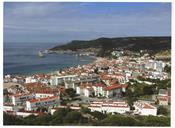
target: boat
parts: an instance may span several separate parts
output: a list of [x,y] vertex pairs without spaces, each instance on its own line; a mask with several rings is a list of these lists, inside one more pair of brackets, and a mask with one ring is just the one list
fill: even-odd
[[40,57],[46,57],[44,55],[40,50],[38,53],[39,58]]

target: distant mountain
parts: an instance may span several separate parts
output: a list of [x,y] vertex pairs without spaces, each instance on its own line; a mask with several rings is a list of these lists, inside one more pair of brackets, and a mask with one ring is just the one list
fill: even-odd
[[101,56],[105,56],[113,50],[116,49],[122,49],[134,51],[145,50],[156,52],[163,50],[167,50],[171,49],[171,37],[130,37],[112,38],[107,38],[101,37],[103,38],[97,38],[99,39],[84,41],[86,40],[76,40],[72,41],[69,43],[64,45],[60,45],[55,47],[49,50],[57,51],[58,50],[69,50],[76,51],[81,49],[94,48],[101,49],[100,51],[101,53],[102,51]]

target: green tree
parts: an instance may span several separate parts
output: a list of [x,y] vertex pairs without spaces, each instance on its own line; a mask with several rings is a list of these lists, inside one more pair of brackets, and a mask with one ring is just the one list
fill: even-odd
[[52,120],[52,116],[49,114],[45,115],[41,115],[37,117],[34,121],[35,124],[38,125],[49,125],[49,124]]
[[70,112],[70,109],[61,108],[59,109],[55,112],[54,111],[53,120],[52,119],[51,124],[56,125],[64,124],[63,123],[64,119],[66,115]]
[[78,125],[82,123],[83,121],[84,123],[84,118],[81,114],[81,113],[76,111],[72,111],[70,112],[65,116],[64,120],[64,124],[74,124]]
[[166,65],[164,68],[164,71],[168,73],[171,73],[171,66]]
[[161,115],[167,115],[168,114],[168,110],[164,107],[163,106],[159,106],[157,110],[157,114],[159,115],[163,114]]
[[3,124],[6,125],[24,125],[25,123],[22,118],[14,116],[15,115],[11,115],[4,113],[3,114]]
[[89,108],[85,107],[81,107],[81,112],[87,114],[85,113],[89,113],[90,115],[91,111]]
[[97,111],[93,111],[95,112],[91,112],[91,115],[100,120],[101,120],[107,117],[107,115]]
[[70,88],[69,88],[65,90],[66,94],[70,97],[72,98],[76,96],[76,93],[74,89]]
[[154,92],[153,88],[149,86],[144,86],[143,89],[143,94],[146,95],[152,95]]
[[103,120],[102,119],[101,125],[110,126],[134,126],[136,122],[135,119],[131,118],[132,117],[127,117],[120,115],[111,115],[109,116]]
[[164,117],[163,117],[149,116],[145,118],[144,126],[170,126],[170,118]]

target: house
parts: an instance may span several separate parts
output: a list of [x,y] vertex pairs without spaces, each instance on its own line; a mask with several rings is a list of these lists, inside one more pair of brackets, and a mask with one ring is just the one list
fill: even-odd
[[17,107],[15,105],[11,104],[4,104],[3,106],[3,110],[4,112],[9,111],[17,111]]
[[53,85],[57,85],[64,84],[65,81],[74,81],[78,79],[78,76],[76,75],[67,75],[63,76],[51,76],[50,80],[50,84]]
[[90,86],[86,86],[88,87],[84,88],[83,92],[84,90],[84,96],[89,97],[91,94],[92,96],[92,94],[94,91],[92,87]]
[[35,111],[29,111],[22,110],[18,111],[14,114],[17,116],[26,117],[32,115],[38,116],[39,115],[44,115],[46,113]]
[[94,95],[98,97],[103,96],[104,96],[104,93],[103,88],[106,86],[102,83],[96,83],[98,84],[94,84],[92,87],[94,91]]
[[77,81],[73,80],[75,81],[66,81],[64,82],[65,86],[66,89],[71,88],[76,89],[77,85],[78,87],[80,83],[80,81],[76,80]]
[[35,95],[31,93],[26,93],[28,94],[24,93],[19,93],[11,96],[12,100],[12,104],[15,105],[21,105],[26,101],[34,98],[35,96]]
[[122,114],[130,111],[130,107],[128,105],[125,101],[116,101],[100,102],[95,102],[95,101],[91,103],[88,107],[92,112],[94,111],[98,111],[104,113],[110,113],[115,114],[113,113],[118,113]]
[[122,92],[125,92],[127,87],[127,85],[125,85],[113,84],[113,85],[105,87],[104,90],[105,91],[104,96],[108,98],[116,96],[119,97],[121,96]]
[[39,107],[51,107],[56,106],[60,104],[60,100],[59,96],[50,96],[52,97],[42,98],[34,99],[27,101],[26,102],[26,110],[28,111],[35,110]]
[[157,108],[156,107],[152,105],[147,102],[141,101],[137,101],[133,103],[135,104],[133,105],[135,109],[134,112],[134,114],[143,115],[147,116],[151,115],[156,116],[157,114]]
[[30,77],[26,77],[25,79],[25,83],[34,83],[39,81],[34,77],[28,76]]
[[157,97],[158,104],[161,105],[165,105],[163,106],[170,104],[171,102],[171,89],[169,88],[165,89],[159,89],[159,93]]
[[59,96],[60,94],[60,89],[53,89],[47,88],[49,89],[45,89],[37,90],[35,93],[35,98],[43,98],[55,96]]
[[92,94],[94,91],[93,87],[92,89],[92,84],[90,84],[86,83],[88,84],[83,84],[79,86],[76,87],[76,94],[83,95],[87,97],[89,97],[91,94],[92,96]]
[[83,86],[77,86],[76,89],[76,94],[83,95]]
[[163,105],[164,106],[168,105],[169,102],[167,101],[169,101],[167,96],[159,96],[157,97],[158,103],[159,105]]
[[41,92],[37,92],[36,94],[35,92],[35,98],[42,98],[51,97],[55,95],[52,93]]

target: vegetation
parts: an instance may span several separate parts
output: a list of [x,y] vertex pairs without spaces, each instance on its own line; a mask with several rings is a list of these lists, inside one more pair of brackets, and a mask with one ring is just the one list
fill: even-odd
[[75,111],[68,109],[60,108],[59,110],[54,113],[54,115],[46,115],[36,116],[32,115],[24,118],[10,115],[8,115],[4,113],[4,125],[50,125],[60,125],[64,126],[68,125],[81,126],[79,125],[86,126],[91,126],[89,125],[96,126],[170,126],[170,119],[169,117],[165,117],[145,116],[124,115],[116,114],[115,115],[109,114],[105,114],[98,112],[87,112],[92,116],[86,117],[84,116],[87,115],[79,111]]
[[120,49],[124,49],[134,51],[147,50],[151,52],[149,53],[156,53],[163,50],[167,50],[171,49],[171,37],[125,37],[121,38],[100,38],[93,40],[86,41],[80,40],[75,40],[67,44],[54,47],[55,48],[49,49],[54,51],[61,50],[69,50],[76,51],[80,49],[94,48],[99,49],[98,52],[98,56],[107,56],[111,55],[111,51],[112,51],[117,48]]
[[164,107],[163,106],[159,106],[157,112],[159,115],[167,115],[168,114],[168,110]]
[[171,66],[166,65],[164,69],[164,71],[170,74],[171,74]]
[[65,92],[68,96],[68,97],[72,98],[76,96],[76,92],[73,88],[69,88],[65,90]]
[[158,94],[159,89],[167,89],[167,87],[171,87],[171,81],[170,79],[164,80],[159,80],[151,79],[147,78],[147,79],[140,77],[138,77],[138,79],[144,81],[148,81],[153,83],[155,84],[150,85],[143,83],[137,83],[139,82],[132,80],[133,84],[129,84],[128,88],[126,89],[126,93],[123,95],[126,96],[126,99],[132,110],[132,108],[133,102],[139,99],[139,98],[143,99],[145,96],[147,100],[149,96],[151,100],[152,99],[151,95],[156,94]]

